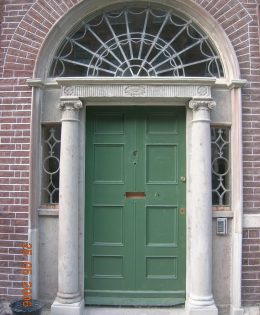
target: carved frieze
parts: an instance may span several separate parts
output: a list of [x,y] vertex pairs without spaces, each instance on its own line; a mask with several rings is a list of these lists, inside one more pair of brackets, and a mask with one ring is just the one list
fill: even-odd
[[124,90],[124,94],[127,96],[137,97],[140,96],[146,96],[147,94],[147,86],[143,85],[128,85],[130,86],[126,86]]
[[61,93],[62,91],[62,96],[76,96],[80,98],[92,98],[103,97],[110,98],[117,97],[130,98],[140,97],[181,98],[191,98],[196,97],[207,98],[211,98],[211,87],[206,85],[201,86],[197,85],[181,84],[137,84],[104,84],[99,84],[77,85],[66,86],[62,86]]

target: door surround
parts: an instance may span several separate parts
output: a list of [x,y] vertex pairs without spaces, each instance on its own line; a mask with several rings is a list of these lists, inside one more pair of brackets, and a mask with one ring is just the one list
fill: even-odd
[[[35,99],[38,99],[42,94],[42,89],[47,88],[60,88],[61,92],[60,102],[66,110],[64,114],[69,116],[68,112],[72,113],[76,111],[67,109],[78,108],[82,112],[78,115],[80,135],[85,133],[85,106],[109,105],[114,104],[121,105],[123,99],[126,105],[132,105],[138,101],[144,106],[149,105],[158,104],[158,98],[163,101],[163,105],[173,106],[182,103],[184,107],[191,99],[196,99],[201,98],[205,100],[210,95],[212,90],[222,88],[230,90],[230,104],[226,105],[231,107],[232,114],[231,145],[231,156],[236,156],[236,158],[231,160],[231,165],[233,172],[236,176],[231,176],[232,194],[232,208],[234,213],[232,238],[231,307],[230,314],[235,315],[243,314],[243,310],[241,307],[241,255],[242,233],[242,193],[241,189],[242,185],[242,157],[241,150],[242,146],[241,127],[241,87],[245,84],[245,80],[234,80],[230,82],[222,79],[206,78],[170,78],[160,79],[156,78],[144,79],[140,78],[124,79],[116,79],[108,80],[107,78],[87,79],[61,78],[46,82],[39,79],[32,79],[28,80],[28,84],[34,87]],[[67,301],[66,303],[54,302],[52,309],[52,314],[70,314],[70,312],[75,310],[75,314],[83,314],[83,283],[80,281],[81,302],[73,303]],[[80,220],[83,220],[84,202],[84,179],[81,171],[79,177],[79,210]],[[83,227],[79,227],[79,231],[77,231],[80,251],[77,261],[79,266],[78,275],[82,280],[83,274],[83,256],[80,252],[83,250],[82,239]],[[192,114],[191,110],[187,110],[187,117],[186,121],[187,131],[187,170],[189,170],[190,142],[190,127],[192,119]],[[77,161],[80,165],[80,169],[84,169],[85,165],[84,156],[84,143],[85,139],[79,139],[79,147],[80,153]],[[141,90],[149,85],[150,92],[154,87],[161,92],[154,97],[148,95],[147,92],[140,96],[137,87],[142,86]],[[187,296],[189,293],[190,284],[189,261],[189,237],[187,237]],[[187,217],[188,221],[187,228],[189,223],[189,189],[187,184]],[[202,96],[198,94],[198,87],[203,87],[203,89],[199,89],[200,93],[206,87],[210,94]],[[123,93],[124,88],[131,86],[130,90],[132,93]],[[75,93],[76,89],[82,93],[78,97]],[[213,112],[217,113],[220,110],[217,105]],[[187,90],[192,91],[187,94],[182,93]],[[115,92],[120,90],[122,94]],[[169,93],[163,93],[166,89]],[[188,311],[188,302],[186,308]],[[185,87],[191,87],[187,89]]]
[[[61,140],[61,178],[67,178],[67,170],[77,162],[68,159],[63,152],[71,150],[69,141],[65,144],[64,140],[68,138],[68,132],[78,136],[75,126],[76,120],[79,127],[83,114],[84,105],[89,106],[101,105],[122,104],[128,105],[139,104],[143,106],[157,104],[159,99],[162,106],[179,105],[185,106],[188,104],[186,125],[187,129],[187,186],[186,190],[187,206],[187,254],[187,270],[186,274],[187,284],[186,308],[189,314],[195,315],[200,314],[214,315],[218,314],[212,294],[212,243],[211,186],[211,171],[209,130],[210,122],[210,111],[215,105],[211,95],[211,89],[215,82],[215,78],[199,79],[188,78],[154,79],[96,79],[55,79],[61,88],[60,107],[62,111],[62,126],[64,135]],[[59,314],[61,308],[65,315],[68,304],[78,310],[76,314],[81,314],[82,302],[80,291],[75,289],[79,284],[79,272],[75,267],[73,271],[75,276],[73,288],[67,287],[68,293],[58,292],[57,298],[52,307],[52,314]],[[207,161],[208,168],[201,178],[209,184],[204,190],[196,189],[202,183],[195,183],[191,179],[191,174],[196,177],[195,162],[189,158],[195,156],[200,159],[202,155]],[[71,275],[67,274],[62,266],[71,263],[75,266],[78,262],[78,253],[75,249],[65,260],[59,255],[60,266],[59,271],[64,283],[68,283]],[[74,228],[74,237],[60,230],[59,247],[66,242],[67,244],[74,243],[70,248],[77,248],[78,229],[77,224]],[[205,229],[196,230],[192,228],[196,223],[196,216],[191,215],[194,205],[201,209],[200,218],[204,220]],[[200,134],[199,138],[193,137],[192,141],[205,141],[206,145],[204,149],[199,150],[193,146],[189,138],[192,134],[191,129],[193,125]],[[67,205],[69,201],[60,204],[60,224],[65,225],[68,220],[68,213],[72,215]],[[200,258],[195,255],[194,245],[204,239],[204,243],[200,249],[206,259],[201,262]],[[79,185],[75,174],[71,183],[75,190]],[[59,194],[69,196],[70,192],[61,186]],[[201,270],[195,275],[191,271],[191,266],[195,266]],[[207,201],[200,205],[198,196]],[[74,129],[69,130],[69,124],[74,124]],[[204,280],[204,285],[200,285],[199,278]],[[79,218],[75,208],[73,216]],[[79,151],[76,158],[79,163]],[[192,194],[190,190],[197,190]],[[74,148],[78,146],[74,143]]]

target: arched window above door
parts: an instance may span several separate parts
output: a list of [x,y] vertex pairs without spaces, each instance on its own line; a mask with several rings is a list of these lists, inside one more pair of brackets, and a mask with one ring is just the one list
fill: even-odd
[[83,21],[64,39],[55,56],[49,73],[49,77],[176,77],[223,77],[223,68],[219,55],[206,34],[191,20],[177,15],[171,11],[141,7],[130,7],[103,13],[91,19]]

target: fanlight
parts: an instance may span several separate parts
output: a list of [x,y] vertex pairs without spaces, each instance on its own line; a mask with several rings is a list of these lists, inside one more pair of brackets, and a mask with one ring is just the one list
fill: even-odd
[[62,76],[99,77],[125,77],[200,76],[220,77],[224,75],[220,59],[208,38],[192,21],[178,16],[169,11],[146,8],[126,8],[104,13],[88,21],[81,22],[76,31],[67,36],[55,56],[50,71],[50,76],[58,77]]

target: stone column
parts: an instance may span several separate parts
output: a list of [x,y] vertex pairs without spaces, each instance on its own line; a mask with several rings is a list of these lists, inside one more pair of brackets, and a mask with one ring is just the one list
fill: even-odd
[[78,141],[79,137],[79,111],[83,106],[78,97],[62,97],[59,107],[62,112],[61,150],[60,157],[60,182],[59,205],[59,229],[58,252],[58,290],[57,297],[52,306],[51,314],[56,315],[68,315],[73,314],[77,315],[82,314],[83,304],[79,288],[78,247],[78,207],[79,191],[78,187],[79,173],[79,145]]
[[189,263],[190,273],[190,287],[189,298],[187,304],[188,315],[217,315],[218,313],[212,294],[212,218],[211,163],[211,147],[210,124],[210,110],[215,106],[215,102],[210,98],[194,98],[189,102],[189,106],[193,111],[193,117],[191,129],[191,140],[189,186],[191,196],[189,209],[190,213],[190,238],[189,242],[190,252],[190,259]]

